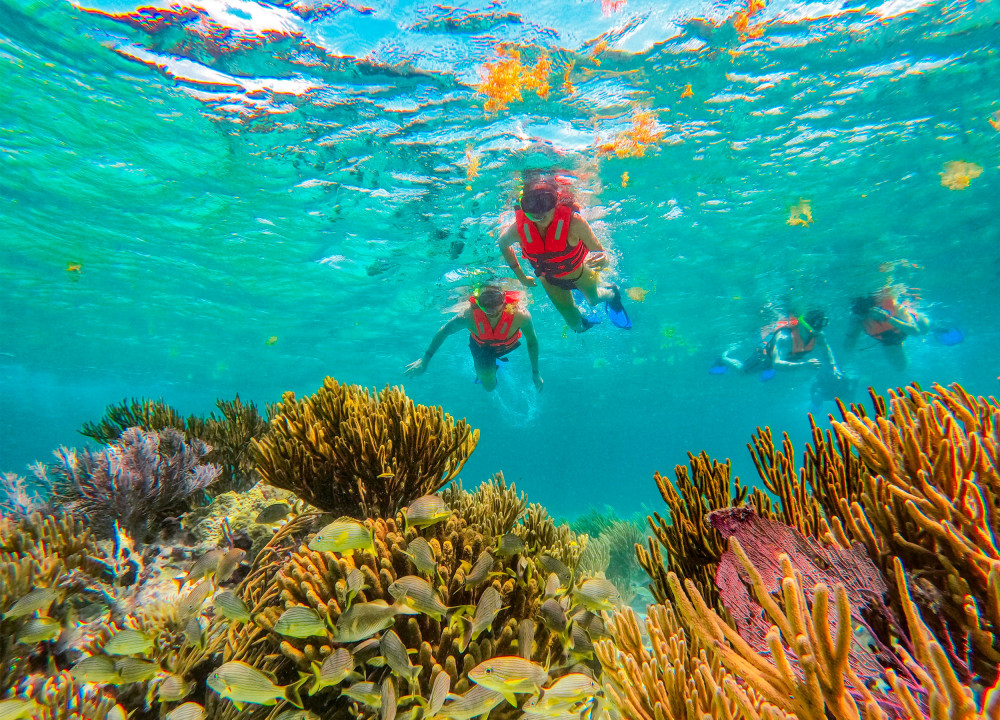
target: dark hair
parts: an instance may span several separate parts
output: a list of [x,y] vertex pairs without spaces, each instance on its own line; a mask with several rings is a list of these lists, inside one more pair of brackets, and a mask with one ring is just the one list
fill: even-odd
[[820,309],[812,309],[804,317],[805,322],[815,331],[821,331],[828,323],[828,319],[826,313]]
[[553,210],[558,203],[559,193],[556,183],[550,179],[538,179],[525,185],[520,202],[521,211],[531,214],[542,214]]
[[492,285],[488,285],[481,288],[477,296],[480,305],[484,308],[498,308],[503,306],[506,302],[506,293],[499,287]]
[[852,300],[851,309],[852,314],[858,316],[865,316],[871,308],[875,306],[876,300],[873,295],[857,297]]

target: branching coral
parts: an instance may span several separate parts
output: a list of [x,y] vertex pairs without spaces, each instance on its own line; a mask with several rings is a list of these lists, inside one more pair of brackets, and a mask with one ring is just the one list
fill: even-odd
[[465,492],[460,481],[455,482],[442,492],[442,496],[448,506],[457,511],[468,523],[490,537],[497,538],[511,531],[517,522],[524,516],[528,503],[526,493],[518,493],[514,483],[507,487],[502,472],[496,474],[487,482],[480,485],[474,493]]
[[146,537],[148,530],[164,518],[178,515],[187,509],[190,501],[218,477],[218,466],[201,464],[209,449],[197,439],[185,444],[182,433],[169,427],[156,433],[131,428],[123,432],[118,443],[98,452],[63,448],[55,454],[60,461],[51,468],[55,492],[71,512],[88,520],[96,530],[109,535],[117,524],[140,542]]
[[[653,476],[661,495],[667,505],[669,521],[657,512],[647,519],[654,536],[647,541],[648,548],[637,547],[638,562],[653,581],[649,588],[658,602],[664,602],[668,595],[666,579],[669,570],[694,580],[701,591],[717,607],[717,596],[714,583],[715,567],[725,549],[725,543],[716,531],[703,523],[703,517],[712,511],[740,504],[745,500],[747,492],[738,479],[731,480],[731,464],[711,460],[705,452],[697,456],[689,453],[690,469],[682,465],[675,466],[676,485],[658,473]],[[661,548],[667,552],[666,566]]]
[[29,485],[25,478],[14,473],[0,473],[0,514],[17,515],[29,515],[36,512],[49,510],[49,500],[41,491],[52,490],[46,486],[40,487],[39,483]]
[[456,477],[478,441],[478,433],[463,420],[456,422],[441,409],[414,404],[399,387],[387,387],[378,393],[327,378],[316,394],[296,401],[294,393],[285,393],[272,421],[270,433],[262,440],[253,440],[258,451],[258,468],[265,482],[291,491],[322,510],[339,514],[389,517],[413,499],[434,492]]
[[536,503],[532,503],[528,507],[526,516],[514,528],[513,532],[521,537],[528,547],[556,558],[570,568],[575,568],[587,543],[587,536],[579,536],[570,529],[569,525],[563,524],[557,526],[544,507]]

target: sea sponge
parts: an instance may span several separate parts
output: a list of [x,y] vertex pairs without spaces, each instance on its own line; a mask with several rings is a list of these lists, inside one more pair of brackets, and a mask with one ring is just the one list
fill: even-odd
[[294,393],[285,393],[265,438],[253,441],[258,452],[258,468],[264,481],[292,492],[323,511],[344,515],[357,515],[390,517],[413,499],[437,491],[456,476],[475,447],[479,434],[463,420],[456,422],[441,409],[414,404],[399,387],[387,387],[378,393],[357,386],[342,384],[329,377],[314,395],[296,401]]

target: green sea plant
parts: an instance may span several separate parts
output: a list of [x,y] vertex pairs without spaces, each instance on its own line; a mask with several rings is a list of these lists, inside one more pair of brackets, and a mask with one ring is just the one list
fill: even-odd
[[340,383],[329,376],[317,392],[299,400],[289,391],[275,408],[269,433],[262,439],[253,441],[257,451],[258,470],[266,483],[291,491],[319,509],[336,514],[390,517],[415,498],[433,493],[455,478],[475,447],[479,434],[463,420],[457,422],[441,409],[414,404],[399,387],[387,387],[378,392]]
[[219,467],[203,463],[209,449],[199,440],[185,441],[180,431],[169,427],[156,432],[130,428],[123,432],[118,442],[101,451],[79,450],[63,448],[56,452],[58,462],[44,471],[44,478],[52,484],[56,496],[68,511],[87,520],[98,533],[109,537],[117,525],[140,543],[164,518],[178,516],[202,498],[205,489],[219,476]]

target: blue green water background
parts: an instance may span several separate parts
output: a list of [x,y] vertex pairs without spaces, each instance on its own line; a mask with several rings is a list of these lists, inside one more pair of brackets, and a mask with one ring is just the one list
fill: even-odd
[[[145,30],[132,1],[0,1],[0,469],[20,473],[60,445],[83,445],[78,428],[124,397],[161,397],[183,412],[209,413],[218,397],[273,402],[286,390],[311,394],[326,375],[368,386],[396,385],[473,283],[510,276],[497,250],[496,235],[526,167],[558,169],[571,179],[592,223],[614,257],[617,283],[646,290],[645,302],[628,301],[635,329],[618,332],[607,323],[582,336],[570,334],[539,288],[530,291],[546,388],[535,394],[523,349],[513,355],[493,396],[475,385],[465,337],[450,337],[425,375],[404,384],[415,401],[437,405],[481,430],[480,444],[461,476],[468,488],[499,470],[559,516],[609,502],[624,513],[659,503],[651,478],[701,450],[732,460],[741,476],[755,476],[744,445],[758,424],[789,431],[800,448],[807,437],[810,373],[782,374],[764,384],[754,376],[707,373],[722,349],[757,333],[770,304],[828,308],[834,349],[840,351],[850,299],[893,279],[919,288],[930,316],[965,333],[965,342],[948,347],[929,336],[908,341],[909,370],[896,373],[866,340],[843,364],[880,390],[908,382],[959,382],[977,395],[997,392],[1000,134],[989,121],[1000,108],[1000,2],[773,2],[751,19],[761,37],[742,36],[735,26],[740,4],[693,2],[469,2],[452,7],[427,2],[327,3],[194,0],[144,10]],[[477,87],[500,42],[520,48],[528,66],[543,52],[553,61],[548,99],[530,92],[497,113],[487,113]],[[598,146],[625,132],[641,111],[652,112],[664,136],[641,157],[598,156]],[[954,160],[982,168],[963,190],[943,187],[940,173]],[[790,207],[808,198],[815,222],[789,226]],[[573,93],[562,87],[562,71],[571,60]],[[479,158],[478,176],[469,178],[468,156]]]

